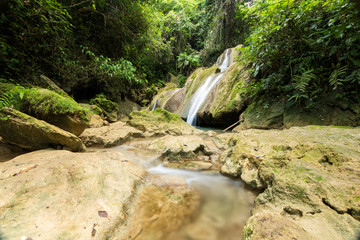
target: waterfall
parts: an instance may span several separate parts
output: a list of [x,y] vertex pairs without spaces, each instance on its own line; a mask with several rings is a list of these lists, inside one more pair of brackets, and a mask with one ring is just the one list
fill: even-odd
[[156,108],[158,99],[157,99],[154,104],[152,110],[153,112]]
[[205,82],[195,93],[192,99],[190,109],[188,113],[187,119],[187,123],[188,123],[194,126],[196,125],[196,121],[197,113],[207,98],[211,91],[216,85],[222,77],[224,73],[229,66],[230,60],[230,49],[227,49],[224,55],[224,59],[220,64],[220,56],[217,60],[216,65],[220,68],[221,72],[222,73],[216,74],[214,74],[208,77]]

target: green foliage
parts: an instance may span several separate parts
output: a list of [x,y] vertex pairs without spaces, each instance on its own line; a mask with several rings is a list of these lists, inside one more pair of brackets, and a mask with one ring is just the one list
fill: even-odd
[[0,97],[0,108],[5,107],[7,107],[11,105],[11,95],[7,92],[3,93]]
[[247,39],[246,46],[243,50],[243,59],[251,68],[254,80],[252,84],[252,95],[259,96],[268,94],[288,97],[291,102],[307,98],[307,103],[321,94],[335,90],[341,92],[342,97],[360,100],[356,98],[360,90],[360,80],[359,76],[360,60],[360,33],[359,11],[354,8],[352,1],[346,0],[340,0],[336,1],[324,0],[307,1],[303,0],[270,0],[266,1],[255,1],[251,7],[243,7],[238,10],[254,25],[251,35]]
[[46,69],[48,61],[55,60],[63,51],[64,41],[71,30],[70,17],[67,11],[63,9],[60,3],[52,0],[35,0],[31,1],[7,1],[1,12],[0,23],[0,30],[2,34],[0,38],[0,69],[3,69],[0,73],[0,78],[7,78],[12,77],[26,81],[22,74],[30,75],[42,68]]
[[184,87],[185,84],[187,79],[186,76],[185,76],[181,74],[177,77],[179,78],[178,81],[178,88],[180,88]]
[[18,110],[20,109],[22,100],[27,89],[21,86],[17,86],[10,84],[0,84],[0,108],[3,107],[12,107]]
[[191,73],[189,72],[195,68],[195,67],[200,66],[200,55],[195,53],[188,54],[185,52],[179,55],[177,59],[177,66],[183,71],[181,72],[187,75]]
[[329,84],[334,88],[332,89],[336,89],[339,86],[344,84],[342,82],[346,81],[344,80],[346,79],[341,79],[338,77],[345,76],[348,69],[347,65],[342,67],[336,68],[331,74],[329,78]]
[[303,70],[302,74],[300,75],[295,75],[293,78],[292,85],[295,90],[294,95],[290,97],[288,101],[290,101],[293,99],[295,99],[295,103],[296,102],[302,98],[308,99],[309,97],[308,92],[307,94],[309,83],[317,77],[313,74],[313,70],[312,69],[310,70]]

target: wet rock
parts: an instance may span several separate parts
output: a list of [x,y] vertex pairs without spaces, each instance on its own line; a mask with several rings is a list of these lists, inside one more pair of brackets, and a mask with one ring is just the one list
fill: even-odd
[[80,139],[84,142],[86,146],[102,146],[107,147],[119,145],[123,143],[131,140],[135,138],[140,138],[144,137],[144,133],[132,127],[126,125],[124,122],[118,121],[119,122],[109,124],[109,126],[105,126],[97,128],[88,128],[80,135]]
[[131,119],[127,123],[127,125],[134,127],[144,132],[145,132],[146,136],[163,136],[168,134],[173,135],[181,135],[200,134],[203,132],[196,129],[182,120],[178,115],[174,114],[162,109],[157,109],[153,111],[145,111],[147,110],[139,111],[135,111],[131,113],[129,117]]
[[360,201],[357,196],[360,191],[360,153],[358,147],[360,143],[360,128],[345,128],[309,126],[307,127],[294,127],[287,130],[244,130],[232,137],[223,137],[217,136],[218,141],[229,148],[221,156],[222,166],[221,171],[230,175],[240,177],[250,186],[257,189],[266,189],[256,198],[255,207],[252,211],[253,215],[248,221],[244,231],[244,239],[288,239],[292,238],[301,239],[356,239],[357,232],[360,227],[359,217]]
[[74,135],[48,123],[37,119],[11,108],[0,108],[0,136],[7,142],[27,150],[35,150],[47,148],[59,148],[68,149],[72,151],[84,151],[85,147],[81,140]]
[[[164,176],[154,176],[139,168],[129,161],[119,152],[112,150],[103,150],[95,152],[81,153],[74,153],[67,151],[43,150],[25,154],[4,163],[0,164],[0,179],[4,187],[0,187],[0,194],[8,197],[0,199],[0,225],[1,237],[5,239],[19,239],[24,235],[44,239],[72,239],[87,240],[92,238],[97,239],[132,239],[139,234],[150,239],[165,239],[166,235],[172,233],[195,217],[200,203],[198,194],[194,190],[187,188],[184,179]],[[152,238],[154,233],[162,235],[158,238]]]

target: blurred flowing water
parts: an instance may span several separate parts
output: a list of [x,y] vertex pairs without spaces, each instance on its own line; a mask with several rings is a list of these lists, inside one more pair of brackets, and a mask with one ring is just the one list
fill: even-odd
[[201,204],[197,218],[191,222],[183,226],[176,234],[176,240],[230,240],[241,239],[242,235],[242,230],[247,220],[250,216],[250,212],[253,206],[256,194],[246,189],[241,181],[231,179],[213,171],[194,171],[166,168],[157,162],[156,155],[149,155],[146,151],[132,147],[126,146],[115,147],[126,156],[128,160],[132,161],[139,166],[146,168],[148,172],[154,175],[165,175],[181,177],[186,181],[188,187],[196,189],[199,193],[201,197]]

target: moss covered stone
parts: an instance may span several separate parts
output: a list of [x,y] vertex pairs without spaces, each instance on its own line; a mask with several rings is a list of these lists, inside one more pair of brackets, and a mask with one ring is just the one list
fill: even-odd
[[54,148],[68,149],[72,151],[84,151],[85,147],[81,140],[74,135],[44,121],[39,120],[21,112],[7,107],[0,108],[0,136],[6,141],[27,150],[37,150],[51,147]]
[[360,200],[358,196],[360,183],[360,160],[359,156],[360,128],[341,128],[318,126],[308,126],[306,127],[294,127],[284,130],[263,130],[253,129],[243,130],[236,134],[227,134],[217,137],[217,141],[226,142],[228,149],[221,156],[222,165],[221,172],[235,176],[239,176],[250,186],[264,191],[257,197],[255,207],[252,211],[253,215],[248,221],[244,231],[245,239],[260,239],[264,236],[277,236],[272,239],[287,239],[294,236],[298,239],[318,239],[319,235],[323,239],[356,239],[360,225]]
[[102,94],[97,94],[96,97],[90,100],[90,104],[96,105],[97,106],[101,109],[104,114],[106,118],[109,122],[116,122],[118,119],[118,115],[119,109],[117,104],[106,98],[106,96]]
[[191,134],[200,132],[182,120],[177,114],[171,113],[163,109],[157,109],[153,111],[141,110],[143,111],[136,111],[132,112],[129,116],[130,120],[126,123],[142,131],[147,132],[150,134],[161,135],[169,134],[174,135]]
[[86,109],[81,107],[76,101],[69,97],[61,95],[53,91],[46,89],[32,88],[26,90],[22,100],[21,108],[20,109],[21,111],[37,118],[43,120],[61,128],[78,136],[83,132],[87,125],[89,121],[90,111]]
[[8,100],[7,106],[11,106],[14,108],[39,119],[44,120],[76,135],[80,135],[85,128],[89,120],[90,111],[81,107],[77,102],[67,95],[63,96],[51,90],[39,88],[27,88],[10,84],[0,84],[0,92],[2,96],[7,96]]

